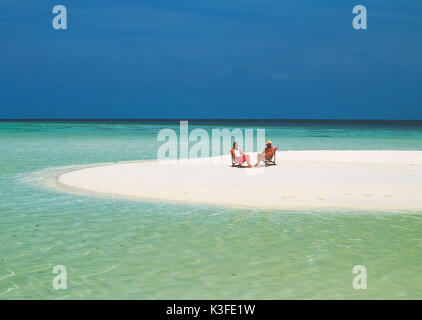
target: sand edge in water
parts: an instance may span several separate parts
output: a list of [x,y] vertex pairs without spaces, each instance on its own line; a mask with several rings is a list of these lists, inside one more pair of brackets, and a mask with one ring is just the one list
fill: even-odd
[[[166,201],[177,201],[274,209],[310,209],[341,208],[383,210],[422,210],[422,151],[390,151],[319,150],[315,151],[277,151],[277,166],[250,168],[232,168],[230,156],[180,161],[144,161],[96,166],[64,173],[57,178],[60,184],[85,192],[92,192],[125,197]],[[253,165],[256,161],[256,153],[250,153]]]

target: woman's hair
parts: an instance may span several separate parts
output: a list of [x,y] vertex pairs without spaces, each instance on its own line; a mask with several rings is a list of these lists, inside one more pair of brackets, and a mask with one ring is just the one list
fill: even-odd
[[235,146],[237,143],[235,140],[233,143],[233,148],[235,148]]

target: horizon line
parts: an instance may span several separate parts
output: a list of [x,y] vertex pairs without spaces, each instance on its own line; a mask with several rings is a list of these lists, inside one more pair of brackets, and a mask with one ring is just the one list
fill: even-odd
[[144,122],[148,121],[157,122],[162,121],[173,122],[186,121],[205,122],[209,121],[216,122],[252,122],[256,121],[265,122],[347,122],[386,123],[422,123],[422,119],[340,119],[332,119],[322,118],[318,119],[282,118],[0,118],[0,122],[78,122],[109,122],[113,121],[134,122]]

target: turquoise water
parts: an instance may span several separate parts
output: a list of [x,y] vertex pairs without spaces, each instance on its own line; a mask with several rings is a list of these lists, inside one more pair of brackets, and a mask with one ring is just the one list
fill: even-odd
[[[158,131],[165,127],[178,128],[175,124],[97,123],[0,123],[0,299],[99,299],[247,299],[343,299],[422,298],[422,212],[306,211],[275,211],[137,201],[72,194],[57,190],[49,184],[59,173],[82,165],[105,162],[155,159],[159,142],[155,141]],[[381,125],[282,123],[229,124],[201,125],[209,130],[215,127],[266,128],[267,134],[282,150],[322,149],[383,149],[422,150],[422,128],[418,126],[395,126]],[[355,290],[352,286],[354,265],[364,265],[367,270],[367,290]],[[54,265],[64,265],[67,270],[67,290],[53,290]]]

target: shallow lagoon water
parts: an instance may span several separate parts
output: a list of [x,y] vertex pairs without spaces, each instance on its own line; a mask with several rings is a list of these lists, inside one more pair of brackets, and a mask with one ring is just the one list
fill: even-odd
[[[0,123],[0,299],[32,299],[37,298],[60,299],[276,299],[369,299],[422,299],[422,212],[312,211],[276,211],[184,204],[147,202],[69,193],[56,189],[49,182],[58,171],[94,163],[155,159],[159,142],[155,141],[158,131],[165,127],[178,127],[174,124],[100,123]],[[330,149],[381,149],[422,150],[422,128],[415,126],[360,125],[346,124],[235,124],[223,123],[204,127],[265,127],[269,137],[283,150]],[[52,286],[54,265],[65,265],[68,277],[68,290],[54,290]],[[368,270],[367,290],[354,290],[352,267],[363,264]]]

